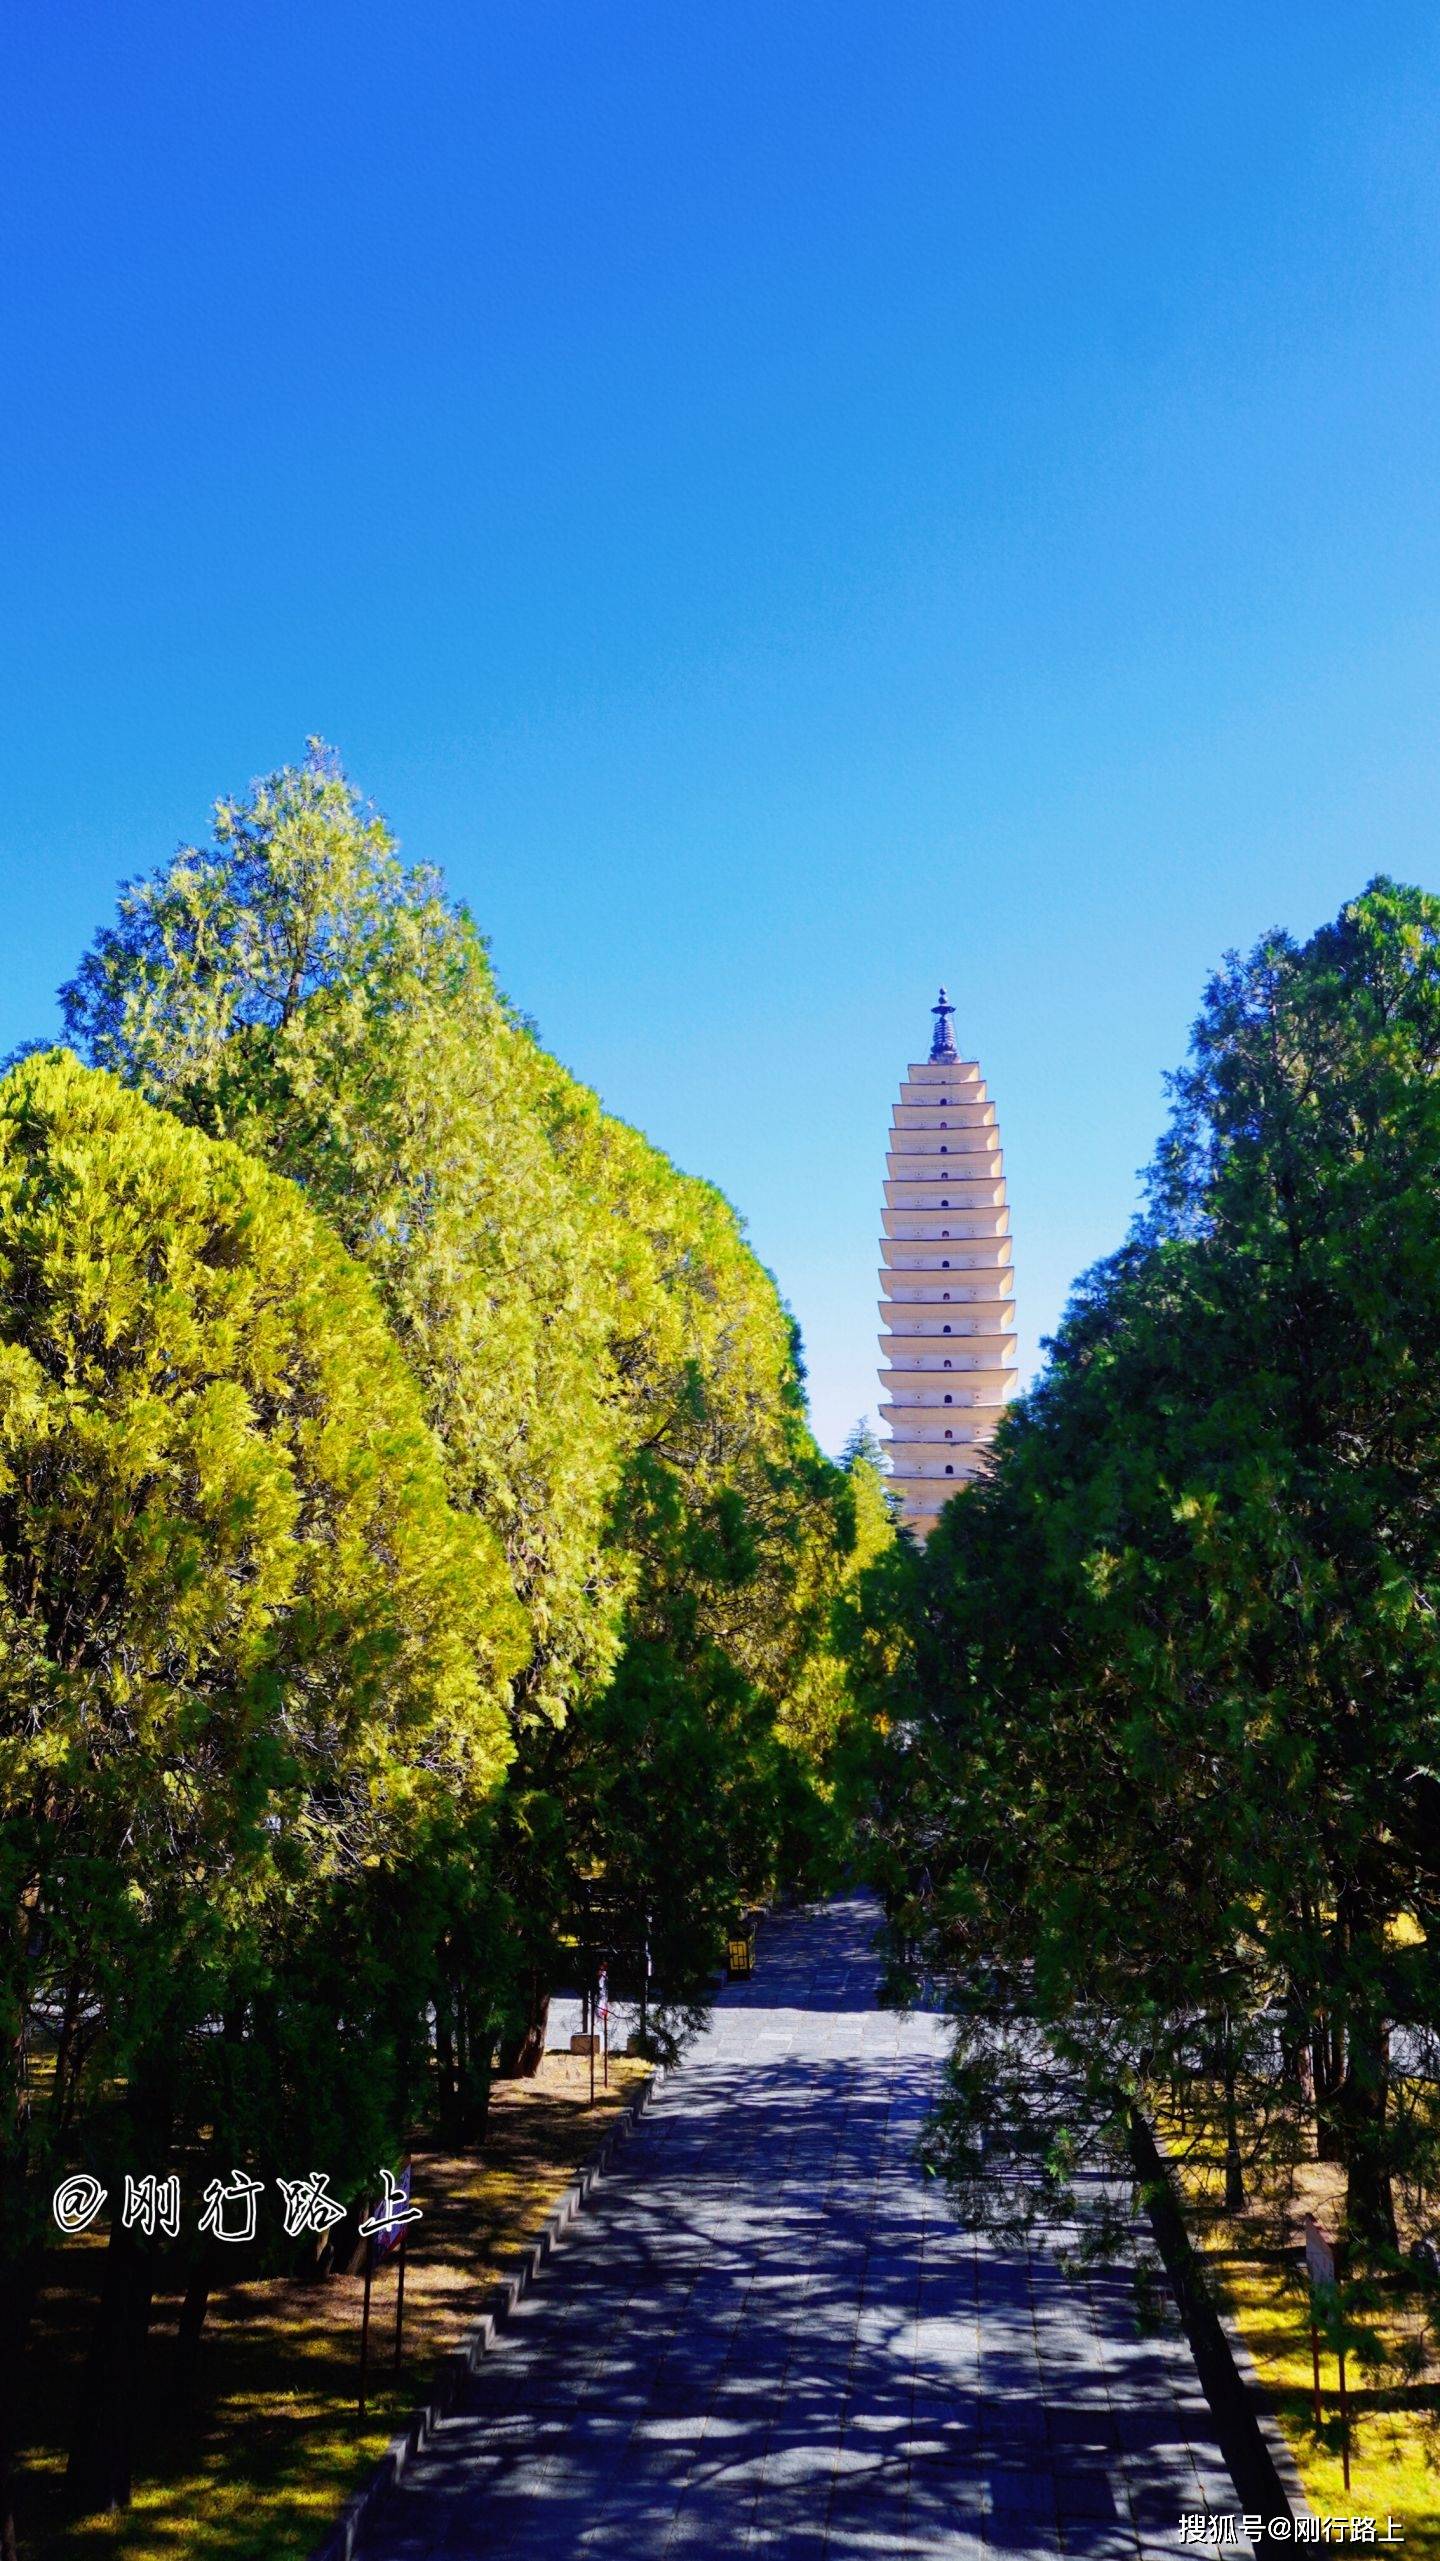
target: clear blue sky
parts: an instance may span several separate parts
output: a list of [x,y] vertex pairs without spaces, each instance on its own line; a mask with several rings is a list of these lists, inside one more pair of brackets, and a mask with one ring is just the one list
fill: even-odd
[[503,983],[607,1102],[735,1198],[803,1322],[823,1436],[874,1403],[876,1237],[888,1106],[943,975],[1001,1106],[1028,1359],[1079,1269],[1119,1239],[1208,967],[1275,920],[1307,931],[1379,866],[1437,886],[1440,19],[1430,4],[1003,0],[241,0],[48,3],[7,13],[0,66],[4,337],[0,848],[7,926],[0,1046],[52,1026],[52,996],[126,873],[157,864],[226,791],[327,735],[418,857],[438,859],[491,934]]

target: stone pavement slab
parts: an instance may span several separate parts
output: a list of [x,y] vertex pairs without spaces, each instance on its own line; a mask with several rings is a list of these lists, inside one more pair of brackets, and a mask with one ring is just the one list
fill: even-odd
[[874,1905],[857,1896],[764,1924],[755,1977],[720,1996],[709,2028],[665,2084],[455,2407],[367,2525],[363,2561],[684,2561],[871,2561],[988,2561],[1083,2555],[1094,2561],[1144,2561],[1178,2551],[1181,2513],[1239,2510],[1183,2336],[1139,2337],[1124,2270],[1067,2277],[1052,2254],[1004,2246],[964,2230],[915,2153],[947,2043],[944,2019],[878,2007]]

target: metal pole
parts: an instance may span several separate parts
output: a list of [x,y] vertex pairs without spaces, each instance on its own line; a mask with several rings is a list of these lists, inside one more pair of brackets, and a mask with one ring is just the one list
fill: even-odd
[[402,2233],[399,2247],[397,2271],[397,2292],[395,2318],[393,2364],[396,2370],[400,2368],[402,2357],[403,2319],[408,2230],[407,2226]]
[[366,2414],[369,2339],[374,2251],[374,2238],[367,2238],[365,2263],[358,2407],[358,2418],[362,2423]]
[[1346,2377],[1346,2360],[1343,2350],[1339,2354],[1339,2387],[1342,2433],[1342,2458],[1344,2487],[1348,2495],[1351,2486],[1350,2469],[1350,2433]]
[[1313,2317],[1313,2308],[1310,2328],[1312,2352],[1315,2427],[1318,2432],[1322,2424],[1322,2412],[1320,2358],[1318,2324]]
[[607,2089],[609,2084],[608,2063],[608,2003],[602,2019],[602,2026],[604,2045],[604,2084]]
[[589,2103],[593,2107],[595,2099],[595,2038],[593,2030],[594,2009],[593,1994],[587,1993],[590,2006],[591,2026],[587,2036],[589,2071]]

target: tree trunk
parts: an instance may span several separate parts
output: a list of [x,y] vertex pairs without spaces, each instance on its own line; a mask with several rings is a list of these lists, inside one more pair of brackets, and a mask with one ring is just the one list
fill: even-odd
[[1346,2175],[1346,2222],[1349,2235],[1369,2252],[1394,2252],[1399,2248],[1389,2160],[1389,2031],[1385,2026],[1367,2022],[1350,2030],[1348,2067],[1335,2101],[1335,2118]]
[[19,2546],[15,2502],[18,2485],[19,2407],[25,2352],[39,2281],[41,2260],[39,2250],[31,2247],[21,2259],[0,2270],[0,2561],[18,2561]]
[[154,2250],[143,2246],[117,2222],[112,2226],[105,2258],[100,2297],[66,2475],[73,2501],[80,2514],[117,2512],[130,2502],[136,2422],[143,2404],[144,2375],[156,2265]]
[[521,2045],[516,2069],[520,2077],[534,2077],[539,2070],[546,2048],[550,1999],[548,1992],[541,1993],[538,1975],[535,1979],[530,2017]]
[[207,2241],[193,2266],[177,2318],[176,2339],[177,2358],[182,2381],[188,2386],[193,2380],[192,2358],[199,2344],[217,2271],[217,2262]]
[[1312,2041],[1312,2052],[1317,2160],[1337,2163],[1342,2157],[1342,2140],[1336,2116],[1339,2094],[1345,2075],[1346,2056],[1344,2033],[1323,2017],[1318,2023]]
[[1338,2065],[1321,2121],[1332,2128],[1337,2156],[1346,2171],[1346,2237],[1363,2254],[1391,2254],[1399,2247],[1391,2182],[1389,1971],[1387,1942],[1389,1911],[1382,1856],[1372,1845],[1338,1893],[1331,1943],[1334,1977],[1343,1988],[1344,2024],[1326,2061],[1331,2070]]
[[1246,2199],[1239,2135],[1239,2125],[1233,2043],[1227,2020],[1224,2043],[1224,2070],[1223,2075],[1225,2137],[1224,2192],[1227,2211],[1241,2211],[1244,2207]]
[[492,2077],[491,2060],[493,2034],[489,2021],[478,2035],[473,2022],[467,2057],[467,2066],[460,2104],[462,2139],[468,2145],[478,2144],[483,2140],[488,2121]]
[[71,2075],[80,2012],[81,1994],[80,1984],[72,1979],[66,1991],[51,2083],[50,2111],[54,2142],[63,2135],[71,2109],[73,2093]]
[[437,2079],[437,2116],[443,2139],[454,2143],[459,2138],[458,2078],[452,2010],[452,1996],[449,1983],[442,1978],[437,1989],[435,2001]]
[[540,1973],[536,1968],[530,1974],[530,1995],[526,2026],[519,2036],[506,2039],[502,2045],[499,2069],[502,2077],[535,2077],[546,2050],[550,1994],[542,1990]]

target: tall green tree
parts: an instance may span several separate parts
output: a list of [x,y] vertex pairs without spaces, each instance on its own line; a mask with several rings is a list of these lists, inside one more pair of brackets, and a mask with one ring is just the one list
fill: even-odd
[[85,2504],[110,2506],[128,2495],[129,2431],[142,2363],[156,2252],[117,2213],[125,2173],[193,2171],[203,2147],[269,2169],[279,2139],[357,2183],[393,2152],[414,2097],[402,2034],[424,1992],[406,1977],[428,1947],[427,1872],[480,1849],[510,1749],[506,1699],[528,1641],[495,1538],[448,1503],[442,1461],[370,1285],[291,1187],[59,1052],[28,1060],[0,1083],[0,2123],[0,2244],[8,2416],[50,2185],[60,2169],[93,2169],[112,2193],[111,2244],[72,2476]]
[[[616,1862],[633,1878],[637,1843],[621,1844],[597,1716],[628,1655],[676,1617],[678,1576],[698,1614],[692,1659],[730,1667],[711,1697],[718,1733],[733,1678],[772,1727],[767,1762],[796,1819],[782,1828],[793,1847],[835,1717],[830,1604],[854,1536],[853,1492],[809,1437],[792,1325],[728,1204],[613,1119],[542,1050],[497,993],[482,940],[430,871],[403,865],[393,840],[322,749],[217,810],[212,840],[123,892],[117,923],[99,936],[63,998],[75,1044],[159,1103],[294,1179],[374,1276],[443,1447],[451,1496],[494,1528],[531,1629],[531,1659],[514,1687],[515,1747],[497,1849],[511,1984],[496,1980],[481,1912],[482,1960],[463,1929],[445,1933],[452,1988],[439,2004],[442,2053],[463,2037],[485,2049],[484,2000],[510,2010],[509,2060],[534,2063],[563,1920]],[[668,1696],[681,1726],[694,1705],[672,1649]],[[695,1564],[713,1537],[733,1560],[707,1581]],[[725,1919],[719,1870],[706,1921],[712,1940]]]
[[78,1051],[210,1135],[226,1138],[293,1181],[375,1278],[444,1449],[453,1499],[494,1525],[532,1628],[533,1652],[521,1685],[520,1715],[550,1716],[613,1658],[623,1560],[608,1553],[604,1532],[619,1465],[605,1410],[613,1394],[609,1245],[573,1178],[599,1115],[593,1098],[564,1077],[497,993],[484,941],[430,868],[403,864],[392,835],[317,743],[305,761],[257,784],[247,800],[217,803],[211,843],[184,848],[153,877],[131,882],[61,998],[68,1034]]
[[1412,2057],[1440,2033],[1435,1944],[1440,1745],[1440,1396],[1431,1355],[1440,1303],[1440,901],[1380,880],[1302,947],[1276,934],[1212,981],[1153,1174],[1150,1212],[1128,1247],[1082,1286],[1041,1381],[1002,1434],[990,1479],[949,1507],[920,1567],[910,1637],[919,1709],[889,1772],[916,1847],[905,1862],[910,1891],[923,1860],[935,1892],[932,1945],[975,1980],[998,1961],[1088,2081],[1096,2121],[1113,2120],[1127,2092],[1204,2058],[1237,2194],[1244,2156],[1282,2139],[1284,2086],[1311,2057],[1321,2144],[1344,2162],[1351,2236],[1382,2254],[1395,2240],[1394,2181],[1433,2201],[1440,2174],[1436,2124],[1392,2065],[1396,2028]]

